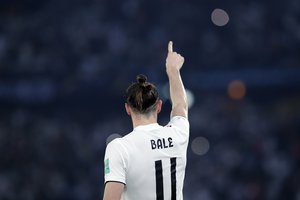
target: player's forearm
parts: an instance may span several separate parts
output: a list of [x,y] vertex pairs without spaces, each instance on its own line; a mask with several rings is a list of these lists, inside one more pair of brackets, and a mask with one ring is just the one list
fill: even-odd
[[169,78],[170,90],[170,96],[172,104],[172,109],[171,116],[175,116],[177,115],[187,117],[188,111],[188,107],[187,98],[183,82],[181,76],[180,71],[178,70],[173,70],[167,72]]
[[181,78],[180,71],[180,70],[183,65],[184,61],[184,57],[183,57],[179,54],[177,52],[173,52],[173,43],[171,40],[168,45],[168,55],[166,61],[166,68],[167,74],[169,78],[170,90],[170,95],[172,103],[172,108],[171,117],[176,116],[180,116],[187,117],[188,106],[187,105],[187,99],[184,86]]

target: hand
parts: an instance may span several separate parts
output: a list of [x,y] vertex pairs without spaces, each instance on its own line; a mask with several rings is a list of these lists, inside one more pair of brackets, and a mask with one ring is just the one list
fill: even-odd
[[173,43],[171,40],[168,45],[168,55],[166,59],[166,67],[167,73],[169,73],[173,71],[179,71],[181,68],[184,62],[184,57],[183,57],[179,54],[177,52],[173,52]]

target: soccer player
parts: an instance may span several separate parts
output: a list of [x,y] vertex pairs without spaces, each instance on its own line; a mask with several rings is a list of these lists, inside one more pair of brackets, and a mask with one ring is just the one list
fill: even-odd
[[186,163],[186,154],[189,136],[188,108],[185,90],[180,74],[180,70],[184,62],[184,58],[179,54],[173,51],[173,44],[169,41],[168,48],[168,53],[166,61],[166,71],[169,79],[170,95],[172,103],[171,120],[166,126],[160,126],[157,122],[157,115],[161,111],[162,103],[159,97],[156,87],[151,83],[149,83],[144,75],[137,76],[137,82],[130,85],[126,91],[126,100],[125,107],[127,114],[131,117],[133,125],[133,131],[122,138],[116,139],[109,143],[106,149],[104,161],[105,181],[104,200],[183,200],[183,195],[182,193],[184,180]]

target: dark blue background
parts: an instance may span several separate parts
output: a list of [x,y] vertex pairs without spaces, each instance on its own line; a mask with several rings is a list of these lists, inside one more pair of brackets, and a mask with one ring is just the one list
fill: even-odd
[[[300,4],[298,0],[278,1],[239,1],[235,0],[221,1],[178,1],[105,0],[99,1],[75,0],[71,1],[47,0],[0,0],[0,199],[101,199],[103,191],[103,158],[107,137],[115,132],[123,136],[132,130],[130,118],[124,112],[124,92],[128,85],[135,80],[136,75],[142,73],[148,76],[148,80],[157,85],[163,95],[167,82],[164,64],[169,40],[174,40],[174,50],[180,52],[186,59],[182,74],[186,86],[194,95],[195,101],[189,113],[191,128],[190,142],[200,136],[208,139],[210,146],[209,151],[201,156],[194,154],[190,146],[188,150],[188,161],[184,192],[185,200],[258,200],[262,199],[279,200],[300,199],[300,173],[299,169],[300,149],[299,125],[300,115]],[[232,100],[227,94],[228,83],[237,79],[246,84],[246,96],[240,100]],[[231,19],[226,26],[218,27],[211,22],[211,13],[216,8],[224,9]],[[159,119],[160,124],[166,124],[169,118],[170,102],[162,95],[165,104]]]

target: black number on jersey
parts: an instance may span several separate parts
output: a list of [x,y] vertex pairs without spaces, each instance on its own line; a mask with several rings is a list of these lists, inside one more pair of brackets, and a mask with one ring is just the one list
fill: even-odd
[[[156,161],[155,162],[156,183],[156,199],[159,200],[164,200],[163,185],[163,175],[162,160],[158,160]],[[171,200],[176,200],[176,158],[170,158],[170,162],[171,168],[170,166],[171,180]]]

